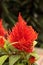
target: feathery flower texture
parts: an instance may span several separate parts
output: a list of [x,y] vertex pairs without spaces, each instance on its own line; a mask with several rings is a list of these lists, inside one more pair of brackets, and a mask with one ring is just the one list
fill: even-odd
[[4,37],[0,36],[0,47],[2,47],[3,48],[5,41]]
[[0,36],[5,36],[6,32],[6,31],[3,26],[2,23],[2,19],[0,19]]
[[38,33],[37,35],[36,31],[33,31],[35,30],[31,27],[33,26],[28,26],[25,21],[19,13],[18,20],[18,21],[12,29],[12,31],[8,37],[8,40],[12,43],[14,43],[12,45],[16,48],[23,51],[28,52],[28,53],[33,52],[34,46],[33,47],[33,42],[37,39]]
[[0,19],[0,47],[3,47],[4,45],[5,40],[4,39],[5,34],[6,36],[6,31],[3,26],[2,23],[2,19]]

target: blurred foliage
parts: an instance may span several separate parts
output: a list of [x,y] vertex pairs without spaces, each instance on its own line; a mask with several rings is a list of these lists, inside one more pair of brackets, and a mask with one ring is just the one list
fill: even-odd
[[3,23],[5,27],[5,28],[9,29],[7,30],[11,29],[11,28],[15,23],[17,21],[18,13],[21,12],[21,14],[25,20],[26,20],[28,25],[32,25],[35,30],[39,33],[38,41],[38,45],[36,46],[43,48],[43,0],[0,0],[0,15],[1,13],[0,17],[3,19]]

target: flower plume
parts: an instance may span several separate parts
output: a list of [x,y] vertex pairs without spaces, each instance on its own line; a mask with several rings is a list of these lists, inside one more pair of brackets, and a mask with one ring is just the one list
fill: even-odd
[[0,36],[5,36],[6,34],[6,30],[4,28],[2,24],[2,19],[0,19]]
[[[34,47],[33,46],[33,40],[34,42],[37,38],[38,34],[37,35],[36,31],[33,31],[35,30],[31,27],[33,26],[28,26],[27,24],[20,14],[19,13],[18,20],[18,21],[12,29],[12,31],[8,37],[8,40],[12,43],[14,43],[13,46],[18,49],[24,51],[28,52],[32,52]],[[15,43],[16,42],[18,43]]]

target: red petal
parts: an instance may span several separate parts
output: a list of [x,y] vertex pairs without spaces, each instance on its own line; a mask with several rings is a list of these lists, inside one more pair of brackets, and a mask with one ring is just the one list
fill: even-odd
[[4,38],[2,37],[0,37],[0,47],[3,47],[5,42]]
[[7,32],[5,30],[2,24],[2,19],[0,19],[0,36],[5,36]]

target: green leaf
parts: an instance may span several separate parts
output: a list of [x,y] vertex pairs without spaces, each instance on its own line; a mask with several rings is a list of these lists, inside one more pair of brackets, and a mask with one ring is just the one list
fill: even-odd
[[1,56],[0,59],[0,65],[4,65],[3,64],[8,57],[8,55],[3,55],[5,56]]
[[5,43],[4,48],[7,52],[8,54],[9,50],[8,45],[10,44],[6,39]]
[[22,63],[17,63],[19,64],[14,64],[17,65],[25,65]]
[[28,54],[26,55],[27,61],[30,57],[30,54]]
[[[21,59],[17,61],[14,65],[25,65],[22,61]],[[20,61],[21,61],[21,62],[20,63]]]
[[4,47],[7,52],[11,52],[10,51],[14,53],[17,52],[18,52],[18,50],[12,46],[10,42],[6,40],[5,43]]
[[11,55],[9,58],[9,65],[12,65],[16,63],[21,57],[20,55]]

